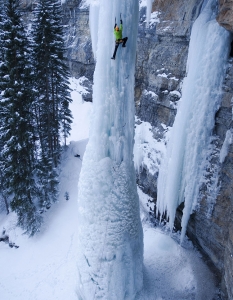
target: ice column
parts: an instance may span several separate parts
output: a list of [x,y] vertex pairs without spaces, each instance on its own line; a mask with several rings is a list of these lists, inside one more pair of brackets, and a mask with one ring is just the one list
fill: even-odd
[[146,15],[147,19],[146,17],[147,23],[147,27],[149,27],[149,24],[151,17],[152,4],[153,0],[147,0],[147,14]]
[[[80,176],[78,200],[79,214],[79,233],[78,266],[80,278],[79,295],[80,299],[105,299],[109,300],[134,299],[137,293],[142,287],[143,236],[139,213],[139,201],[136,188],[135,172],[133,161],[134,127],[134,80],[138,18],[138,1],[132,0],[99,0],[99,7],[91,7],[91,24],[99,24],[95,29],[98,34],[96,50],[96,67],[94,75],[93,100],[93,112],[89,140],[83,160],[83,164]],[[116,17],[119,26],[121,13],[123,21],[123,35],[129,38],[125,48],[120,45],[115,60],[111,60],[115,45],[115,39],[113,33],[113,29]]]
[[176,209],[183,200],[185,205],[183,212],[182,225],[182,233],[181,240],[184,237],[189,217],[198,204],[199,189],[203,179],[208,147],[210,145],[212,132],[214,125],[214,117],[220,103],[221,89],[226,64],[229,51],[230,37],[229,33],[216,22],[216,0],[209,0],[206,4],[200,15],[193,25],[191,36],[187,66],[187,76],[184,80],[181,99],[177,114],[171,134],[171,138],[168,144],[167,151],[161,165],[158,181],[158,201],[157,210],[162,213],[166,211],[170,220],[170,227],[173,227]]

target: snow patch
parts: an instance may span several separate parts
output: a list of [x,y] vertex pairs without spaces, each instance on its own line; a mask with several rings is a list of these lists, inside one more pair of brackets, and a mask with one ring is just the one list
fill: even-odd
[[182,248],[178,243],[180,237],[180,233],[170,233],[163,228],[158,227],[156,228],[151,224],[149,214],[153,209],[152,200],[149,196],[144,194],[139,188],[138,190],[141,206],[141,215],[144,232],[144,288],[136,300],[150,300],[177,299],[181,300],[192,299],[201,299],[212,300],[215,295],[215,288],[213,282],[213,274],[211,274],[207,266],[200,264],[201,258],[200,254],[195,250],[191,242],[186,238],[184,239]]
[[147,7],[147,1],[149,0],[139,0],[139,8],[141,9],[143,7]]
[[161,77],[167,78],[169,76],[165,73],[161,73],[163,74],[159,74],[156,76]]
[[84,77],[80,77],[79,79],[73,78],[70,79],[70,83],[71,93],[72,103],[70,104],[70,108],[72,112],[73,116],[73,122],[71,125],[72,134],[67,138],[67,142],[76,141],[86,139],[89,135],[89,127],[90,119],[92,111],[92,103],[83,101],[82,97],[83,93],[85,95],[87,92],[86,87],[82,86],[82,82],[87,79]]
[[159,140],[154,139],[151,124],[148,122],[143,122],[138,118],[136,118],[135,133],[134,156],[134,161],[135,169],[139,172],[142,165],[144,165],[152,175],[156,174],[158,172],[162,156],[166,149],[165,145],[167,138],[169,129],[164,125],[166,133],[163,139]]
[[171,91],[170,94],[170,95],[174,95],[178,97],[179,98],[181,98],[181,93],[179,91],[173,90],[175,91]]
[[147,26],[147,28],[150,27],[148,28],[154,27],[157,23],[161,23],[160,22],[159,16],[161,13],[157,11],[152,12],[150,15],[147,15],[147,19],[143,22],[146,22]]
[[89,7],[90,3],[97,2],[99,1],[97,0],[81,0],[81,2],[79,6],[79,9],[87,9]]
[[157,99],[158,97],[159,96],[155,93],[151,91],[147,91],[146,89],[142,92],[146,95],[149,95]]

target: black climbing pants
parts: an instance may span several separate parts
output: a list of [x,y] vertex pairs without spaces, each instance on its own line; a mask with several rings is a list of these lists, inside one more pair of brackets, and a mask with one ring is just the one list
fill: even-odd
[[117,50],[120,44],[122,44],[122,47],[125,47],[125,45],[128,39],[128,37],[125,37],[125,38],[118,40],[116,40],[115,44],[115,48],[113,56],[114,60],[117,52]]

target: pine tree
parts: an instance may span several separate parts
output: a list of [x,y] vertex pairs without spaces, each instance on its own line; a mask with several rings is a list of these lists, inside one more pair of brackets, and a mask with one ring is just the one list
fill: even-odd
[[1,92],[0,107],[0,118],[1,122],[0,135],[2,146],[0,157],[0,161],[5,180],[4,184],[4,188],[12,198],[11,205],[12,210],[16,212],[18,217],[18,224],[31,235],[38,231],[42,221],[42,218],[36,209],[37,203],[37,193],[38,189],[35,180],[35,137],[33,108],[34,102],[33,83],[32,70],[30,62],[30,49],[28,40],[20,17],[18,0],[7,0],[6,11],[6,17],[1,27],[4,33],[2,40],[3,61],[0,67],[0,88]]
[[70,110],[69,105],[71,101],[70,95],[69,82],[68,80],[70,76],[68,67],[65,63],[64,54],[65,51],[63,35],[63,27],[61,24],[61,14],[62,16],[61,6],[59,2],[55,2],[53,6],[53,22],[54,38],[53,51],[54,55],[52,58],[53,71],[53,75],[55,79],[54,84],[56,97],[57,97],[58,108],[58,112],[59,128],[62,132],[62,136],[66,145],[66,139],[69,135],[71,129],[70,125],[72,122],[72,115]]
[[[0,4],[0,46],[1,44],[0,51],[0,69],[4,62],[3,57],[3,53],[4,53],[3,49],[4,31],[3,29],[4,21],[6,18],[5,11],[5,7],[3,1],[1,1]],[[1,194],[0,202],[4,202],[4,204],[7,214],[9,214],[9,204],[7,200],[8,196],[5,190],[4,191],[5,181],[5,177],[1,167],[0,165],[0,196]],[[0,149],[4,148],[3,147],[2,141],[0,139]],[[1,118],[0,120],[0,127],[2,127]],[[0,101],[1,99],[1,89],[0,91]],[[1,149],[0,151],[0,156],[1,154]],[[1,163],[1,158],[0,161]]]
[[35,108],[38,132],[41,147],[39,171],[39,177],[43,188],[43,192],[41,196],[42,206],[49,207],[52,201],[56,201],[57,193],[58,180],[57,167],[59,166],[61,150],[61,132],[65,140],[69,133],[72,120],[71,112],[68,105],[71,101],[68,84],[68,79],[69,75],[68,68],[64,62],[64,52],[63,29],[61,23],[61,8],[59,2],[52,0],[40,0],[35,12],[36,16],[33,27],[34,52],[33,50],[35,75],[36,79],[37,102]]

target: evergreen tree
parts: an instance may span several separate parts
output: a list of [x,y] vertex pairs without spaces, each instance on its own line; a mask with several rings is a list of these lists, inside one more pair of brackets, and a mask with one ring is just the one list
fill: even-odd
[[61,146],[61,134],[65,140],[69,133],[72,120],[71,112],[68,105],[71,101],[68,84],[68,68],[64,62],[64,53],[63,28],[61,24],[61,9],[60,2],[52,0],[39,0],[38,5],[35,12],[36,16],[33,27],[34,52],[33,52],[36,83],[37,100],[35,108],[38,132],[41,147],[39,171],[39,176],[43,189],[41,197],[42,205],[48,207],[51,205],[51,201],[56,201],[58,180],[57,168],[60,162]]
[[[4,21],[6,18],[5,11],[5,7],[3,1],[1,1],[0,4],[0,46],[1,44],[0,51],[0,67],[3,66],[4,61],[3,56],[4,51],[3,50],[4,31],[3,29]],[[0,193],[1,197],[0,198],[0,202],[4,202],[4,204],[7,214],[9,213],[9,205],[7,200],[8,196],[5,190],[4,189],[5,181],[5,177],[1,167],[0,165]],[[3,147],[2,141],[0,139],[0,149],[4,148]],[[2,127],[1,118],[0,120],[0,127]],[[0,100],[1,98],[1,89],[0,91]],[[0,151],[0,156],[1,154],[1,149]],[[0,205],[1,207],[4,205]],[[1,163],[1,158],[0,161]]]
[[71,129],[70,125],[72,122],[72,115],[70,110],[69,105],[71,101],[70,95],[69,82],[68,80],[70,76],[68,67],[65,63],[64,54],[65,51],[63,35],[63,27],[61,24],[61,16],[62,14],[60,2],[55,2],[53,6],[53,21],[54,39],[53,50],[54,56],[52,56],[53,74],[54,79],[55,77],[54,85],[55,89],[54,89],[57,100],[58,106],[58,110],[59,130],[61,130],[63,139],[66,145],[66,139],[69,135]]
[[30,49],[29,44],[20,16],[18,9],[19,5],[18,0],[7,0],[6,9],[6,16],[2,24],[1,28],[4,33],[2,40],[3,61],[0,67],[0,88],[1,92],[0,107],[0,118],[1,122],[0,135],[2,146],[0,157],[0,161],[4,177],[3,189],[7,191],[12,198],[11,205],[12,210],[16,212],[18,216],[18,224],[31,235],[38,231],[42,221],[42,218],[36,209],[37,203],[37,188],[35,180],[35,142],[34,119],[33,109],[34,101],[32,72],[29,53]]

